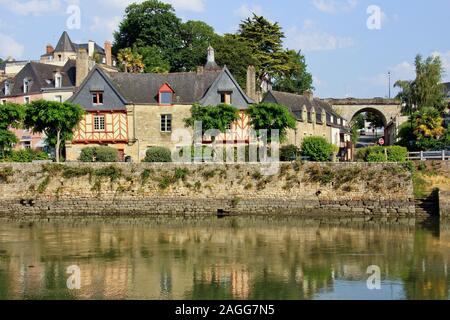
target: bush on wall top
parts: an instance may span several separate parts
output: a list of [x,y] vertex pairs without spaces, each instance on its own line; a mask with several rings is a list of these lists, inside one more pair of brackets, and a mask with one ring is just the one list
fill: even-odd
[[168,148],[160,147],[150,147],[146,152],[146,156],[144,160],[144,162],[157,163],[168,162],[172,162],[172,157],[171,152]]
[[14,150],[9,153],[5,158],[1,159],[0,158],[0,162],[16,162],[23,163],[30,162],[38,160],[48,160],[48,154],[44,152],[34,150],[30,149],[22,149],[24,150],[20,150],[16,151]]
[[301,152],[302,156],[309,157],[309,161],[321,162],[325,162],[329,161],[334,151],[334,146],[328,142],[325,138],[321,137],[316,137],[306,137],[302,144]]
[[87,147],[82,149],[81,154],[79,160],[82,162],[118,162],[118,151],[111,147],[101,146],[96,147]]
[[[358,161],[371,162],[377,162],[379,163],[384,162],[397,162],[402,163],[407,161],[408,153],[407,149],[403,147],[397,146],[382,147],[380,146],[376,146],[372,147],[364,148],[358,150],[356,157]],[[387,152],[387,158],[385,157]]]

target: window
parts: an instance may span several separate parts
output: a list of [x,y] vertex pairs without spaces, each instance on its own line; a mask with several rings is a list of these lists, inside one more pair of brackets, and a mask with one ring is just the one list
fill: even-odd
[[60,95],[58,95],[54,97],[54,101],[59,102],[61,103],[62,101],[62,96]]
[[316,113],[316,123],[322,123],[322,114],[320,111]]
[[23,143],[23,148],[26,149],[31,149],[31,143],[30,141],[26,141],[24,142]]
[[24,79],[23,84],[23,93],[28,93],[30,89],[30,80],[28,79]]
[[172,115],[168,114],[170,115],[161,115],[161,132],[171,132],[172,130]]
[[99,116],[94,116],[94,131],[105,131],[105,116],[103,115],[97,115]]
[[307,118],[308,122],[312,122],[312,114],[309,110],[307,113]]
[[10,95],[10,83],[11,82],[7,81],[5,83],[5,89],[4,87],[5,91],[5,95]]
[[62,86],[62,78],[61,74],[57,73],[55,76],[55,88],[61,88]]
[[159,99],[160,104],[166,105],[170,105],[172,104],[172,100],[173,94],[172,92],[160,92],[160,101]]
[[91,94],[93,95],[92,96],[93,100],[92,99],[93,105],[103,105],[103,92],[95,92]]
[[222,92],[220,93],[221,99],[221,103],[226,104],[230,104],[232,103],[231,98],[231,92]]
[[29,104],[30,102],[30,97],[24,97],[24,102],[25,104]]

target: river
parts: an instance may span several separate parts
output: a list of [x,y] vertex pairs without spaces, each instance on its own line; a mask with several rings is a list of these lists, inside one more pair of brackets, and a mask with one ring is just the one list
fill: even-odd
[[449,299],[450,281],[447,268],[450,261],[450,224],[437,221],[379,221],[321,220],[253,218],[245,219],[232,218],[195,221],[178,219],[111,218],[67,219],[56,219],[49,220],[22,220],[0,219],[0,299],[245,299]]

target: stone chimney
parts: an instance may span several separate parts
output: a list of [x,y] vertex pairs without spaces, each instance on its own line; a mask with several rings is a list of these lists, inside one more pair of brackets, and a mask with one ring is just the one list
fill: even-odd
[[256,70],[254,66],[250,64],[247,69],[246,91],[247,96],[256,102],[259,102],[257,101],[256,88]]
[[50,54],[54,52],[54,48],[53,47],[51,44],[47,44],[46,49],[46,54]]
[[94,57],[95,49],[95,42],[91,40],[89,40],[88,43],[88,55],[91,59],[92,58]]
[[215,51],[213,47],[211,46],[209,46],[207,50],[207,63],[215,63]]
[[106,61],[106,65],[108,66],[112,66],[112,46],[111,42],[107,41],[106,41],[104,45],[105,55]]
[[304,93],[304,95],[309,101],[313,101],[314,97],[313,91],[309,89],[310,90],[306,90]]
[[76,87],[79,87],[82,83],[88,74],[89,72],[89,58],[86,49],[81,48],[77,53],[76,66]]

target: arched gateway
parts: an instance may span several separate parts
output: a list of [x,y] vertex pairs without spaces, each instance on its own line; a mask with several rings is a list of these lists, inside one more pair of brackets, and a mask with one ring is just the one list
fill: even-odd
[[347,99],[328,99],[326,100],[333,108],[339,114],[350,123],[358,114],[365,112],[371,112],[380,116],[384,124],[385,130],[385,135],[387,144],[394,144],[396,135],[399,126],[406,120],[401,115],[402,108],[400,100],[376,98],[372,99],[361,99],[349,98]]

